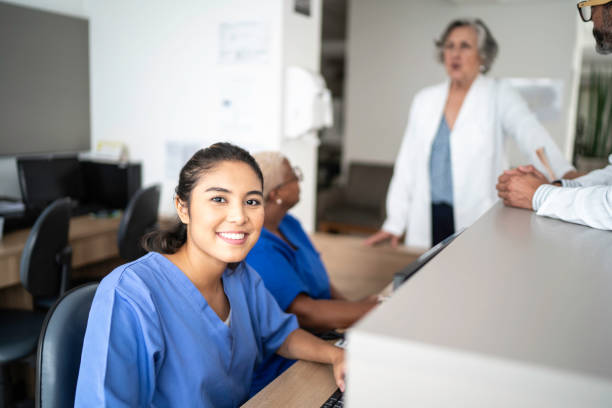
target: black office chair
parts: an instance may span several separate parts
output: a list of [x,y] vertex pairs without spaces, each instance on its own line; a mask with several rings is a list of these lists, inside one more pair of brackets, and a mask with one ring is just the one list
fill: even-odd
[[50,308],[57,298],[63,294],[68,288],[70,277],[72,254],[72,249],[68,244],[68,240],[71,206],[69,198],[64,198],[55,201],[45,209],[38,218],[33,226],[23,249],[20,264],[20,279],[23,286],[33,297],[34,307],[46,310]]
[[90,308],[98,283],[90,283],[70,290],[56,302],[47,315],[42,327],[37,354],[35,407],[40,408],[54,408],[73,407],[77,381],[81,358],[81,352]]
[[127,206],[120,222],[118,233],[118,244],[120,256],[127,261],[135,260],[147,252],[142,248],[140,241],[145,234],[158,227],[158,211],[160,196],[160,185],[156,184],[145,189],[141,189],[134,193]]
[[34,310],[26,310],[4,309],[0,310],[0,406],[10,399],[11,386],[8,377],[5,372],[7,364],[26,357],[32,353],[35,349],[46,312],[53,302],[65,291],[69,279],[71,259],[71,249],[68,245],[68,233],[70,214],[70,200],[66,198],[54,201],[39,216],[31,230],[22,253],[20,265],[20,274],[21,284],[33,296]]

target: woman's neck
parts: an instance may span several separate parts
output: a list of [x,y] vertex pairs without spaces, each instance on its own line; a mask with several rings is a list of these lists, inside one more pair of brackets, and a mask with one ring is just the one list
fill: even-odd
[[221,276],[227,267],[227,263],[215,259],[204,253],[199,249],[195,248],[188,242],[175,253],[166,257],[179,268],[202,294],[211,293],[215,293],[220,289],[222,290]]
[[272,204],[273,205],[268,205],[265,209],[264,227],[269,231],[274,232],[278,232],[280,224],[286,214],[286,210],[282,209],[280,206]]
[[473,77],[460,80],[452,80],[450,86],[450,92],[455,93],[467,93],[469,90],[471,86],[477,77],[477,75]]

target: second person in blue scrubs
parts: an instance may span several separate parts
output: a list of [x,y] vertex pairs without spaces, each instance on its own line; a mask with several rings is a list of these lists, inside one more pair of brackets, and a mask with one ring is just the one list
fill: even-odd
[[147,237],[146,245],[152,252],[135,261],[119,267],[101,282],[93,301],[84,342],[75,400],[75,407],[107,406],[118,407],[237,407],[246,401],[251,384],[254,367],[275,353],[290,359],[303,359],[333,364],[334,376],[339,387],[344,390],[344,352],[298,328],[295,317],[284,313],[267,290],[256,272],[242,261],[258,239],[264,219],[263,196],[263,177],[255,161],[246,151],[227,143],[218,143],[195,153],[182,169],[175,197],[175,205],[180,221],[172,231],[154,233]]
[[[246,261],[259,273],[268,289],[276,299],[282,309],[297,316],[300,326],[315,332],[323,332],[333,329],[349,327],[377,304],[376,295],[361,301],[349,301],[336,289],[331,285],[325,268],[318,253],[297,219],[286,213],[299,202],[301,172],[297,169],[292,168],[288,160],[279,152],[262,152],[254,155],[263,173],[264,179],[265,218],[262,233],[257,243],[249,254]],[[254,378],[251,395],[256,393],[291,365],[294,361],[277,356],[271,356],[259,365]]]

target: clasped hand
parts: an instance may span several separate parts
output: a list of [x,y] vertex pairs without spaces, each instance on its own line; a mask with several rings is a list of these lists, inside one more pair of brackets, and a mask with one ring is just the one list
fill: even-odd
[[510,206],[529,209],[533,209],[532,202],[535,192],[540,185],[549,183],[548,179],[532,165],[525,165],[510,170],[506,170],[503,174],[499,176],[497,185],[498,195],[503,201],[505,205]]

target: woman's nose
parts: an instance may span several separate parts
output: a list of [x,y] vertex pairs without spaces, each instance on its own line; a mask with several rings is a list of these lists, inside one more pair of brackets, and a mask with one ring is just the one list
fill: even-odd
[[228,221],[236,224],[240,225],[244,224],[247,220],[247,216],[244,208],[241,203],[230,206],[229,211],[228,218],[227,216]]

